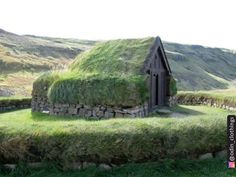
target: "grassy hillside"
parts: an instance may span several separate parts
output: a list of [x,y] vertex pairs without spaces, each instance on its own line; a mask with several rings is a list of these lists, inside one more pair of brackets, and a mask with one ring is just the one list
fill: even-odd
[[235,87],[236,71],[236,52],[225,49],[215,48],[210,48],[197,45],[185,45],[174,43],[169,43],[165,42],[164,45],[169,62],[175,78],[178,80],[178,90],[200,90],[221,89],[225,89],[231,87]]
[[[41,72],[53,69],[63,69],[67,67],[69,62],[76,56],[83,51],[89,49],[95,45],[95,41],[82,40],[57,38],[41,37],[29,35],[19,35],[7,32],[0,29],[0,95],[30,95],[32,87],[33,80],[39,76]],[[210,48],[197,45],[185,45],[174,43],[164,42],[164,45],[169,62],[175,78],[178,80],[178,90],[201,90],[222,89],[231,88],[236,86],[236,52],[231,50],[216,48]],[[127,58],[131,54],[127,50],[123,58]]]
[[81,52],[90,48],[94,45],[94,41],[79,40],[71,39],[52,38],[31,36],[28,35],[24,36],[11,33],[5,31],[0,29],[0,96],[3,95],[7,96],[10,95],[29,95],[31,91],[32,85],[33,80],[38,77],[40,73],[48,70],[57,69],[64,69],[72,59],[73,59]]

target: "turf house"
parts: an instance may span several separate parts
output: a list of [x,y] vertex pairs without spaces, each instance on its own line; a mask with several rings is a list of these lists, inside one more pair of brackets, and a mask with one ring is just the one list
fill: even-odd
[[143,117],[157,108],[163,106],[171,105],[172,98],[176,93],[175,81],[172,77],[171,71],[160,37],[155,38],[154,37],[139,39],[130,39],[112,40],[98,43],[95,47],[78,55],[66,72],[52,72],[44,74],[37,79],[33,84],[32,101],[32,111],[37,112],[47,112],[53,115],[63,115],[100,118],[123,117]]

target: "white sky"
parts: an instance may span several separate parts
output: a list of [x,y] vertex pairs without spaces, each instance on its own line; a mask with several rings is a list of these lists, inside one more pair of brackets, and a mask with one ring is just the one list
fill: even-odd
[[0,28],[19,34],[31,34],[43,36],[61,37],[65,37],[85,39],[103,39],[126,38],[133,38],[159,35],[163,40],[168,41],[189,44],[199,44],[214,47],[222,47],[232,49],[236,49],[236,0],[1,0],[0,7]]

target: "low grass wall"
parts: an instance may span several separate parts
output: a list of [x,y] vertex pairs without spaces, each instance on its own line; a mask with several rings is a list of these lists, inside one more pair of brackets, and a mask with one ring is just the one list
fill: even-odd
[[18,109],[29,108],[31,107],[31,98],[13,98],[9,97],[8,99],[7,97],[1,98],[0,96],[0,112],[2,112],[12,110]]
[[[187,119],[160,119],[150,118],[130,120],[118,119],[99,121],[90,121],[80,120],[77,124],[75,119],[66,118],[66,122],[62,118],[58,120],[58,117],[49,116],[37,113],[30,114],[19,111],[18,115],[31,117],[28,120],[21,118],[24,123],[21,128],[11,128],[17,126],[10,122],[9,127],[1,126],[0,137],[0,162],[5,163],[16,163],[20,161],[32,162],[43,161],[50,161],[64,165],[76,162],[87,162],[113,164],[121,164],[129,162],[135,162],[154,161],[166,158],[196,158],[200,155],[209,152],[214,153],[225,149],[226,145],[226,120],[221,118],[226,114],[213,118],[199,117],[195,117]],[[13,113],[9,113],[5,116],[13,117]],[[40,122],[44,119],[44,123]]]
[[201,105],[199,104],[206,105],[221,108],[233,111],[236,111],[236,101],[235,97],[234,97],[211,93],[201,93],[195,92],[197,93],[191,92],[187,92],[185,93],[181,93],[177,94],[176,99],[176,100],[178,104],[193,105]]

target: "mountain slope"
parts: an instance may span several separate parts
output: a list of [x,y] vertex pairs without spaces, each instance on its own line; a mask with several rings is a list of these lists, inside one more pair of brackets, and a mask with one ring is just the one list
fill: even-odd
[[185,45],[174,43],[169,43],[165,42],[164,45],[167,56],[174,76],[178,82],[178,90],[201,90],[220,89],[224,89],[235,86],[234,81],[236,78],[236,52],[225,49],[204,47],[199,45]]
[[[53,69],[65,69],[71,61],[80,53],[93,47],[96,43],[96,41],[56,38],[32,36],[33,35],[19,35],[5,31],[0,28],[0,95],[25,95],[29,96],[31,91],[33,80],[43,72]],[[186,45],[174,43],[164,42],[164,47],[174,76],[177,80],[178,90],[201,90],[224,89],[236,86],[236,52],[225,49],[204,47],[199,45]]]
[[69,39],[52,38],[31,36],[23,36],[11,33],[5,31],[0,29],[0,66],[1,72],[5,72],[7,67],[7,72],[13,72],[25,70],[28,71],[38,71],[47,70],[53,68],[63,68],[63,65],[68,63],[70,61],[67,59],[74,59],[76,55],[94,45],[95,41],[88,41]]
[[81,52],[90,48],[95,44],[95,41],[91,41],[71,39],[51,38],[45,37],[41,37],[26,35],[19,35],[5,31],[0,28],[0,96],[2,95],[6,96],[11,95],[25,95],[29,96],[30,94],[33,80],[42,72],[47,71],[53,69],[62,69],[66,68],[71,61]]

